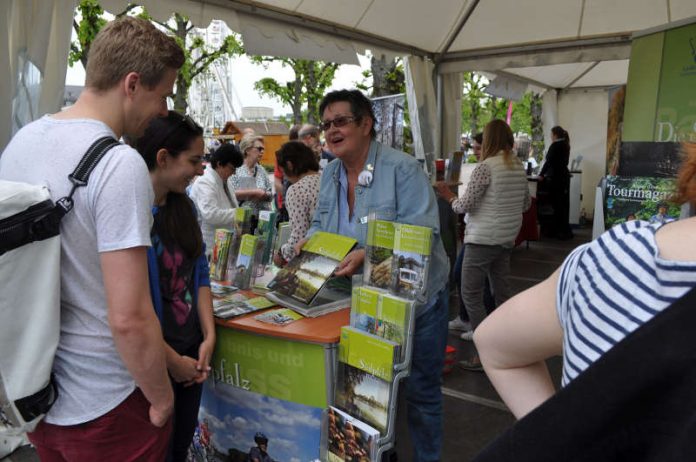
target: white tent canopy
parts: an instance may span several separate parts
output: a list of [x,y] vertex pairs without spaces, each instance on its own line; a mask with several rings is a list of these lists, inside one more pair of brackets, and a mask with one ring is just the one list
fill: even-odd
[[[603,171],[603,138],[606,130],[597,126],[606,115],[606,95],[594,89],[622,84],[626,80],[632,33],[696,16],[696,2],[692,0],[457,0],[351,0],[142,0],[141,2],[156,19],[165,20],[175,11],[188,15],[196,26],[206,27],[212,19],[223,19],[232,30],[242,33],[245,46],[250,53],[327,60],[357,64],[356,54],[369,49],[376,55],[409,55],[409,98],[421,98],[409,103],[413,119],[420,122],[421,146],[417,146],[418,155],[441,153],[452,149],[457,141],[458,123],[451,121],[460,111],[454,106],[459,99],[452,92],[462,71],[486,71],[502,79],[528,85],[536,91],[550,93],[545,97],[544,124],[562,124],[572,133],[574,151],[583,150],[586,161],[596,157],[591,178],[583,181],[591,199],[594,183]],[[31,62],[41,73],[41,89],[35,115],[59,108],[75,0],[4,0],[0,9],[6,19],[6,26],[0,34],[0,43],[9,53],[0,53],[0,62],[8,61],[8,66],[0,66],[1,77],[0,146],[5,146],[14,126],[27,118],[22,98],[31,93],[26,84],[26,61]],[[577,104],[587,105],[590,100],[595,111],[604,103],[604,115],[588,114],[582,119],[575,108]],[[122,11],[129,0],[100,0],[108,11]]]

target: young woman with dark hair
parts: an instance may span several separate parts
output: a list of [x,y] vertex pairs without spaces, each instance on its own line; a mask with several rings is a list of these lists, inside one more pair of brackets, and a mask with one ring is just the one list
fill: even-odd
[[291,184],[286,195],[285,204],[288,212],[291,229],[290,237],[287,243],[282,246],[278,255],[274,255],[274,261],[277,265],[281,265],[295,256],[294,246],[303,239],[310,226],[316,207],[320,185],[319,164],[313,150],[300,141],[291,141],[282,145],[276,153],[277,164],[285,176]]
[[215,335],[207,260],[194,206],[184,192],[194,177],[203,173],[202,157],[204,152],[202,129],[188,117],[170,110],[167,116],[152,121],[136,147],[148,166],[155,196],[155,203],[152,209],[154,222],[151,234],[152,247],[147,251],[151,293],[154,306],[161,323],[167,354],[167,364],[175,395],[174,425],[168,461],[185,461],[196,425],[203,381],[208,377],[210,361],[215,343]]

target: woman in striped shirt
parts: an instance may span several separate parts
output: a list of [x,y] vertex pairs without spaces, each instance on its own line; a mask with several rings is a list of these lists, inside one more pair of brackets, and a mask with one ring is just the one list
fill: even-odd
[[[563,386],[571,381],[620,341],[696,286],[696,217],[666,224],[631,221],[611,229],[594,241],[577,248],[548,279],[511,299],[487,318],[473,336],[485,370],[500,395],[517,418],[524,416],[556,392],[544,360],[555,355],[563,354]],[[696,204],[696,144],[686,145],[687,154],[678,179],[678,202]]]

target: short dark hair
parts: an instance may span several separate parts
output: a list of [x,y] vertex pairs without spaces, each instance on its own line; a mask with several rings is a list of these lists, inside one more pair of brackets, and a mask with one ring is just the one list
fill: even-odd
[[301,124],[295,124],[290,128],[288,137],[290,141],[299,139],[299,132],[302,126]]
[[240,167],[243,162],[243,156],[237,146],[231,143],[224,143],[216,150],[215,150],[211,156],[210,162],[213,169],[217,168],[219,166],[223,167],[231,163],[236,168]]
[[477,142],[480,145],[484,144],[483,143],[483,132],[478,132],[480,133],[476,133],[473,137],[473,140]]
[[[300,141],[290,141],[283,144],[276,153],[276,158],[279,168],[283,169],[292,175],[300,175],[310,171],[319,171],[319,163],[313,150]],[[287,162],[292,162],[293,168],[288,168]]]
[[372,103],[363,93],[356,89],[350,90],[343,89],[330,92],[324,96],[320,104],[319,110],[320,116],[330,104],[338,102],[349,102],[351,111],[357,122],[367,116],[372,120],[372,126],[370,135],[373,139],[376,135],[375,124],[376,121],[372,107]]

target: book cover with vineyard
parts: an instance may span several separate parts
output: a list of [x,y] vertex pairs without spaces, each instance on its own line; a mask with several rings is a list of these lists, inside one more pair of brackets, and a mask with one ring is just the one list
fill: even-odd
[[282,295],[287,296],[306,304],[310,304],[322,287],[331,276],[339,264],[355,245],[358,241],[348,237],[326,232],[315,232],[304,245],[301,253],[290,261],[285,267],[281,269],[273,280],[268,284],[268,288]]

